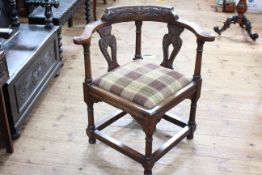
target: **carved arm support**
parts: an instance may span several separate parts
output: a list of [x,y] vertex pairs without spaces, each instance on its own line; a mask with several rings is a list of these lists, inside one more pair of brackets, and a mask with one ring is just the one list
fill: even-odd
[[74,43],[78,45],[84,45],[91,44],[91,38],[93,33],[102,28],[109,25],[109,24],[106,23],[100,20],[92,22],[88,24],[87,24],[82,35],[73,38]]
[[85,82],[88,84],[92,83],[92,78],[91,65],[90,52],[91,38],[93,33],[99,29],[103,28],[104,27],[108,25],[104,22],[100,21],[95,21],[93,22],[92,22],[87,25],[86,26],[84,31],[81,36],[75,37],[73,39],[74,43],[78,45],[82,45],[84,50],[84,54],[85,70]]
[[205,42],[201,40],[198,37],[197,42],[196,57],[194,73],[193,78],[193,82],[194,80],[197,84],[197,89],[198,89],[196,93],[196,96],[194,98],[198,99],[200,97],[201,93],[202,80],[201,73],[202,58],[203,48]]
[[176,22],[177,25],[187,29],[194,33],[197,38],[197,42],[196,57],[194,73],[193,77],[193,81],[196,81],[198,85],[198,89],[199,89],[196,97],[198,98],[200,97],[201,87],[201,83],[202,81],[201,74],[202,56],[204,43],[207,42],[211,42],[215,40],[215,36],[202,30],[197,24],[190,22],[187,21],[182,19],[178,19]]
[[44,26],[48,29],[51,29],[53,27],[52,20],[53,22],[53,18],[52,7],[58,8],[59,6],[59,1],[57,0],[26,0],[26,4],[31,5],[37,6],[41,6],[45,8],[46,25]]

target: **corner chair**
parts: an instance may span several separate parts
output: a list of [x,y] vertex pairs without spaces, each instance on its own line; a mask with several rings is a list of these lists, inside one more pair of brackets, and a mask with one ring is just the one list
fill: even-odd
[[[86,130],[90,144],[95,144],[97,139],[127,156],[141,164],[144,168],[144,175],[151,175],[154,164],[164,155],[176,145],[184,138],[193,139],[194,133],[196,129],[196,124],[195,120],[196,114],[197,102],[200,97],[201,87],[202,82],[201,75],[201,67],[203,47],[204,43],[214,41],[214,36],[201,30],[201,28],[197,25],[179,18],[173,8],[162,7],[158,6],[123,6],[117,7],[107,8],[101,20],[90,23],[85,27],[84,33],[80,36],[74,38],[74,43],[83,46],[84,53],[85,79],[83,84],[84,94],[84,99],[88,108],[88,125]],[[114,139],[101,133],[102,130],[125,115],[130,114],[142,127],[145,134],[145,154],[142,154]],[[168,32],[163,39],[163,60],[160,65],[155,64],[148,62],[144,62],[141,53],[141,29],[143,21],[147,21],[167,23],[168,28]],[[118,65],[116,50],[117,45],[115,36],[111,34],[112,24],[123,22],[135,22],[136,28],[136,48],[134,60],[131,62],[122,66]],[[197,47],[194,73],[192,79],[188,79],[180,73],[173,70],[173,62],[182,45],[182,40],[179,35],[186,29],[194,33],[196,37]],[[100,35],[99,46],[108,64],[108,73],[94,80],[92,79],[90,48],[92,34],[97,31]],[[153,153],[152,148],[153,135],[156,129],[156,126],[161,119],[163,119],[182,128],[182,130]],[[94,122],[94,112],[93,105],[98,102],[105,102],[123,111],[118,114],[97,127]],[[190,99],[191,103],[190,114],[188,124],[165,113],[181,102],[186,99]],[[169,46],[173,46],[173,50],[170,55],[168,51]],[[107,50],[109,47],[112,52],[111,57]]]

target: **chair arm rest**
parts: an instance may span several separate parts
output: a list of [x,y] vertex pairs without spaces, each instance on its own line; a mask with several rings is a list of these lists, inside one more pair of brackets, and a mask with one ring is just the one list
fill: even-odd
[[13,32],[13,30],[8,28],[0,28],[0,38],[8,39],[12,36]]
[[209,33],[206,32],[202,30],[200,26],[192,22],[187,21],[182,19],[178,19],[177,21],[179,26],[180,25],[185,28],[193,32],[199,40],[203,41],[207,41],[210,42],[215,40],[215,36],[213,34]]
[[95,31],[108,25],[107,23],[100,20],[99,21],[95,21],[90,23],[85,26],[85,29],[83,33],[82,34],[82,35],[74,37],[73,40],[75,44],[79,45],[90,44],[92,35]]

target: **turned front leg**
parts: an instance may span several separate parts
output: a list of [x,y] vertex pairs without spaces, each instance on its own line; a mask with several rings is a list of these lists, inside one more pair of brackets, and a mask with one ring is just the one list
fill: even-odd
[[94,120],[94,111],[93,107],[94,103],[94,100],[91,94],[90,95],[90,91],[89,87],[91,83],[92,85],[92,79],[90,53],[90,46],[89,44],[85,44],[83,45],[84,53],[85,77],[85,81],[83,85],[84,97],[84,101],[85,101],[87,105],[88,115],[88,126],[86,131],[88,136],[89,136],[89,142],[90,144],[94,144],[96,141],[95,137],[94,136],[95,127]]
[[94,136],[95,127],[94,120],[94,112],[93,105],[94,103],[93,102],[87,105],[88,107],[88,121],[87,134],[89,137],[89,143],[91,144],[95,144],[96,142],[96,140]]
[[144,126],[144,131],[146,136],[145,141],[145,157],[143,165],[144,169],[144,175],[152,175],[152,168],[154,164],[153,161],[152,147],[153,141],[153,134],[155,130],[156,126],[155,122],[152,121],[152,117],[145,117]]
[[188,124],[190,128],[190,134],[186,137],[190,140],[193,139],[195,130],[196,130],[196,124],[195,120],[197,105],[197,98],[193,98],[191,101],[190,117],[189,118]]

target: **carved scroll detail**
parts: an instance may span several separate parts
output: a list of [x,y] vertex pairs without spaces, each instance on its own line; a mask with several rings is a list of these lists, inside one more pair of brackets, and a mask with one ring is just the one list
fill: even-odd
[[[110,25],[98,30],[98,32],[101,38],[99,42],[100,49],[104,56],[108,64],[108,71],[110,71],[114,69],[120,65],[117,62],[117,44],[115,36],[111,34],[112,26]],[[111,57],[110,54],[108,52],[108,47],[112,48],[111,49]]]
[[114,23],[132,21],[157,21],[162,22],[173,23],[178,19],[178,15],[176,13],[173,8],[162,7],[158,6],[123,6],[121,7],[115,7],[107,8],[105,11],[104,15],[102,16],[102,20],[110,23]]
[[[180,38],[180,34],[183,32],[184,28],[181,28],[175,25],[169,24],[168,25],[168,33],[164,36],[163,41],[163,61],[161,64],[161,66],[168,68],[173,69],[173,64],[174,60],[178,53],[181,48],[182,44],[182,39]],[[169,56],[169,47],[172,43],[173,47],[173,50],[171,54]]]

